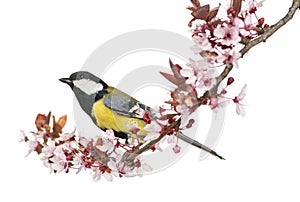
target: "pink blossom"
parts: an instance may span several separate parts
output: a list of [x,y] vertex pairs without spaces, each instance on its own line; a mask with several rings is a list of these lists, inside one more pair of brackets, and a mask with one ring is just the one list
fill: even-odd
[[20,137],[19,142],[25,142],[29,141],[28,137],[23,130],[20,130]]
[[113,178],[113,177],[111,173],[104,172],[103,175],[106,180],[110,182],[112,182]]
[[94,172],[93,177],[93,181],[99,181],[101,179],[101,175],[102,175],[100,170],[99,169],[95,169]]
[[240,42],[241,40],[240,36],[239,35],[239,27],[237,26],[227,27],[219,26],[214,30],[214,34],[217,38],[222,39],[221,42],[223,44],[229,46],[234,45]]
[[211,67],[210,63],[204,59],[196,60],[194,60],[190,58],[188,63],[187,64],[188,68],[189,67],[193,70],[192,74],[196,73],[197,76],[199,72],[207,71],[209,67],[210,69]]
[[66,167],[67,163],[65,158],[61,155],[56,156],[55,154],[55,156],[49,159],[52,163],[51,164],[52,171],[53,170],[56,172],[60,172],[66,169]]
[[28,141],[30,142],[28,144],[29,148],[28,152],[26,156],[27,156],[33,152],[34,150],[35,152],[35,150],[38,145],[38,141],[36,140],[32,141]]
[[181,114],[181,119],[180,128],[184,128],[188,122],[190,113],[189,111],[182,111]]
[[44,146],[42,150],[42,153],[46,156],[44,157],[48,157],[52,156],[56,148],[55,143],[55,141],[49,140],[47,141],[47,145]]
[[218,61],[224,63],[224,64],[233,63],[233,65],[237,68],[239,67],[238,63],[238,59],[239,60],[241,56],[240,52],[235,50],[236,49],[230,49],[232,50],[224,51],[224,52],[218,59]]
[[163,150],[161,146],[161,142],[159,142],[154,145],[155,149],[159,150],[158,151],[162,152]]
[[147,134],[145,138],[144,137],[144,141],[146,141],[151,140],[149,141],[156,139],[160,136],[161,127],[156,121],[152,121],[151,123],[146,125],[144,128],[145,131],[147,131]]
[[64,133],[59,137],[63,140],[69,140],[75,136],[74,133],[76,132],[74,131],[70,133]]
[[252,18],[250,14],[246,14],[246,15],[243,22],[243,20],[239,18],[235,18],[234,21],[234,22],[240,29],[240,34],[244,36],[245,37],[254,37],[256,34],[256,30],[255,32],[256,26],[256,25],[252,23]]
[[218,98],[212,97],[214,98],[210,98],[210,100],[209,104],[212,110],[213,109],[214,109],[218,107]]
[[259,1],[254,0],[250,0],[249,2],[248,0],[248,4],[247,7],[249,8],[245,8],[251,13],[253,13],[258,9],[256,8],[262,7],[264,2],[265,2],[265,0]]
[[230,99],[223,99],[219,98],[218,101],[218,106],[220,107],[224,107],[228,106],[229,103],[230,105]]
[[194,84],[196,82],[197,78],[197,73],[192,69],[182,69],[180,72],[181,75],[189,79],[186,80],[187,85],[188,84]]
[[212,49],[211,44],[208,39],[208,36],[207,36],[203,34],[204,35],[195,35],[193,36],[193,40],[195,44],[196,45],[192,46],[192,49],[195,54],[198,54],[203,51],[207,51]]
[[246,92],[247,85],[245,84],[242,89],[238,96],[236,96],[233,100],[233,101],[236,105],[236,111],[238,115],[245,116],[245,113],[244,104],[240,103],[244,100],[246,94],[245,90]]
[[170,144],[175,142],[176,138],[174,135],[170,135],[169,137],[168,135],[167,142]]
[[97,145],[96,148],[103,152],[107,152],[108,153],[112,152],[114,148],[114,146],[112,142],[113,141],[111,141],[107,139],[102,139],[103,141],[102,140],[102,145]]
[[173,146],[173,150],[175,154],[180,153],[181,146],[180,148],[180,146],[176,144],[174,148]]
[[212,88],[216,83],[216,79],[208,76],[206,75],[204,75],[200,77],[200,80],[198,77],[198,83],[197,81],[196,87],[202,90],[208,90]]

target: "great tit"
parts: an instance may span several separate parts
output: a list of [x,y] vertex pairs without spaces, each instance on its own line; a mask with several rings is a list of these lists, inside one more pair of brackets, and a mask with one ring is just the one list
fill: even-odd
[[[61,78],[60,81],[69,85],[74,93],[81,107],[99,128],[104,131],[108,129],[112,129],[116,137],[127,139],[132,133],[132,129],[133,123],[139,130],[138,135],[142,137],[148,135],[144,128],[147,124],[139,112],[146,111],[152,114],[154,110],[145,105],[134,98],[116,88],[109,86],[101,79],[87,71],[79,71],[71,74],[69,78]],[[206,146],[179,132],[176,136],[186,142],[199,148],[204,150],[209,153],[222,159],[225,159]]]

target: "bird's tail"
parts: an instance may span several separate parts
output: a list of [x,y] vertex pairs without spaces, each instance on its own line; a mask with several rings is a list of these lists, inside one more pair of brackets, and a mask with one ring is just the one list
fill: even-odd
[[190,144],[207,152],[223,160],[226,160],[221,156],[219,155],[214,151],[208,147],[189,137],[185,135],[181,132],[180,132],[176,134],[177,137],[182,140]]

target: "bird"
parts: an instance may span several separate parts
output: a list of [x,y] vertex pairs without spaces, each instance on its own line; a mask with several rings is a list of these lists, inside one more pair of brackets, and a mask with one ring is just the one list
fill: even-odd
[[[140,102],[131,96],[120,90],[111,86],[107,85],[104,81],[88,71],[80,71],[72,73],[68,78],[61,78],[58,80],[66,84],[70,87],[83,111],[91,118],[95,125],[103,131],[109,129],[113,130],[115,136],[127,140],[132,132],[132,124],[134,123],[139,130],[138,135],[141,137],[146,137],[147,131],[143,129],[147,124],[144,118],[140,114],[141,111],[153,114],[154,110],[146,105]],[[224,158],[208,147],[189,137],[180,132],[175,135],[180,139],[213,155],[223,160]]]

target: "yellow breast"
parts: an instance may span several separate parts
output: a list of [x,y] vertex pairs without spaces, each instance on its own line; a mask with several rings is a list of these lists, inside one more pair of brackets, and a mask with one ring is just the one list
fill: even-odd
[[146,124],[143,120],[135,118],[132,118],[124,116],[119,115],[108,108],[104,105],[103,100],[105,98],[103,98],[94,103],[93,108],[92,114],[95,118],[99,127],[105,129],[112,129],[118,132],[123,132],[130,135],[132,133],[131,131],[133,126],[134,126],[140,129],[139,135],[144,136],[146,135],[146,131],[143,130]]

